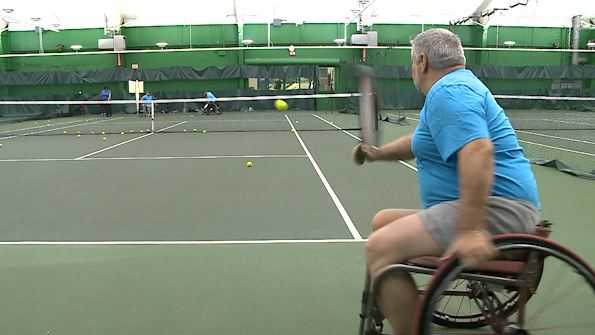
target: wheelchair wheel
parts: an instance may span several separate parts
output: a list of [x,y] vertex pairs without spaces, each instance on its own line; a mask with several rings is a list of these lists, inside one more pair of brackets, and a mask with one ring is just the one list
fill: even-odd
[[[445,302],[438,308],[433,311],[432,323],[449,328],[468,329],[474,329],[483,327],[490,324],[486,314],[482,312],[477,303],[477,298],[487,302],[496,309],[498,314],[502,317],[509,317],[518,310],[520,293],[518,287],[503,287],[487,284],[479,280],[456,279],[452,284],[443,294],[442,298]],[[534,264],[534,270],[532,285],[536,287],[541,279],[543,271],[543,264],[540,259]],[[531,298],[533,294],[529,292],[527,300]],[[509,275],[507,277],[512,279],[517,276]]]
[[[595,273],[589,264],[569,250],[549,240],[529,235],[517,234],[508,234],[495,238],[494,242],[499,252],[499,258],[514,259],[520,255],[527,255],[527,265],[521,272],[514,275],[499,273],[485,273],[467,270],[457,259],[452,259],[444,264],[437,270],[425,291],[422,301],[418,307],[414,326],[418,335],[450,333],[459,329],[478,327],[472,334],[495,334],[508,335],[535,334],[546,335],[563,334],[574,335],[590,333],[595,329],[595,319],[592,314],[595,309]],[[462,303],[452,304],[452,297],[463,296]],[[458,319],[459,314],[467,317]],[[432,324],[439,319],[438,325]]]

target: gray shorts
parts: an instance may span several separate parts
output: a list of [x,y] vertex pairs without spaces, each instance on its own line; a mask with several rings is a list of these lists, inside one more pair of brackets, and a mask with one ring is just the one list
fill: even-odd
[[[537,209],[529,203],[521,200],[513,200],[501,197],[490,196],[487,201],[488,230],[491,234],[516,233],[533,233],[537,224],[540,219]],[[457,211],[458,201],[448,201],[436,205],[421,211],[418,213],[422,222],[433,238],[439,245],[445,249],[449,246],[456,236],[458,215]]]

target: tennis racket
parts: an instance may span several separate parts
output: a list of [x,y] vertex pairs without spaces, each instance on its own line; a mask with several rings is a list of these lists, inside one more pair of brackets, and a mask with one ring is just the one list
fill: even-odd
[[355,70],[358,77],[359,85],[359,122],[361,138],[361,143],[354,148],[353,157],[356,164],[360,165],[364,163],[366,157],[365,153],[361,150],[361,144],[374,146],[380,145],[381,136],[379,126],[379,114],[374,82],[374,72],[372,68],[365,66],[358,66]]

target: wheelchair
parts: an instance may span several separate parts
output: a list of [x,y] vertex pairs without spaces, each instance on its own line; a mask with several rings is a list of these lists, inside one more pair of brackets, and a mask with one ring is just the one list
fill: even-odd
[[[420,296],[412,326],[416,335],[445,334],[491,334],[504,335],[595,334],[595,272],[591,266],[572,251],[548,239],[551,232],[551,223],[542,220],[534,234],[505,234],[494,237],[494,244],[498,252],[497,258],[468,269],[455,257],[441,263],[439,257],[421,257],[402,264],[394,264],[387,267],[372,281],[367,274],[362,297],[359,331],[359,335],[381,335],[384,330],[384,318],[376,304],[375,288],[380,287],[383,281],[399,271],[409,272],[417,282]],[[430,280],[420,285],[421,277]]]
[[218,115],[222,114],[222,112],[218,104],[213,102],[208,102],[200,109],[203,115],[209,115],[213,114]]

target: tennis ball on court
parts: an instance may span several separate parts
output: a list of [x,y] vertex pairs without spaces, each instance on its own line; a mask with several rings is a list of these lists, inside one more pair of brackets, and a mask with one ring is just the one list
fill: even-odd
[[194,127],[193,132],[197,132],[197,129],[195,128]]
[[105,137],[103,137],[102,140],[104,140],[104,141],[108,139]]
[[82,136],[79,134],[77,134],[77,137],[80,138]]
[[0,142],[0,148],[3,146]]
[[126,132],[121,132],[120,134],[124,135],[125,133]]
[[105,131],[102,131],[101,134],[104,135],[105,135]]
[[281,112],[284,111],[286,111],[288,108],[288,104],[283,100],[277,99],[279,100],[275,100],[274,105],[277,110]]
[[207,133],[207,130],[202,130],[202,133],[205,134]]
[[247,161],[246,163],[246,167],[252,167],[253,165],[254,164],[250,161]]
[[62,132],[65,134],[67,134],[69,132],[65,130],[65,131]]

